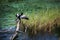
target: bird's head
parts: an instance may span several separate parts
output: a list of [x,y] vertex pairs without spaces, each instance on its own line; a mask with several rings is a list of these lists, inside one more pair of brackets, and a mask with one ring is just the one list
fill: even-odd
[[17,18],[29,20],[29,18],[25,15],[22,13],[20,14],[16,14],[16,16]]

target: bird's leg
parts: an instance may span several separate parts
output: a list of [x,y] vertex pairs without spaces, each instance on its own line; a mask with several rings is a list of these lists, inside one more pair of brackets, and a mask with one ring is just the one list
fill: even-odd
[[20,26],[21,20],[17,19],[16,31],[19,31],[20,30]]

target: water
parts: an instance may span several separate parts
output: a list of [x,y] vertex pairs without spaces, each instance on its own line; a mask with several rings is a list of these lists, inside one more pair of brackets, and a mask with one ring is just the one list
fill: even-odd
[[[16,40],[58,40],[58,37],[55,36],[55,35],[46,33],[46,34],[43,35],[39,33],[40,34],[34,35],[33,37],[31,37],[28,35],[28,33],[24,33],[22,32],[18,34],[18,37],[16,38]],[[9,28],[9,29],[6,29],[6,30],[10,31],[11,33],[3,33],[4,32],[0,33],[0,40],[10,40],[10,37],[14,34],[15,28],[14,26]],[[11,31],[13,31],[11,32]],[[12,33],[13,32],[13,33]]]

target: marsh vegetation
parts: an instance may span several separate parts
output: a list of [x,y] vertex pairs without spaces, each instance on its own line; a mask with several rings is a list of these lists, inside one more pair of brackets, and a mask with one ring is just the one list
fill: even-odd
[[[43,33],[43,34],[47,32],[51,34],[56,34],[54,35],[60,36],[60,31],[59,33],[60,29],[60,2],[54,0],[52,1],[53,0],[49,1],[45,0],[47,1],[43,0],[44,1],[38,0],[32,0],[34,1],[30,0],[17,0],[19,1],[15,0],[17,1],[13,0],[14,1],[10,0],[6,1],[8,0],[5,1],[3,0],[1,1],[0,2],[0,29],[8,28],[12,26],[16,26],[15,21],[16,17],[15,16],[17,13],[21,13],[22,12],[29,17],[29,19],[27,22],[26,20],[22,20],[23,23],[22,24],[23,27],[27,27],[28,29],[27,28],[27,33],[29,33],[29,35],[35,35],[39,33]],[[24,29],[23,28],[23,30],[24,30]]]

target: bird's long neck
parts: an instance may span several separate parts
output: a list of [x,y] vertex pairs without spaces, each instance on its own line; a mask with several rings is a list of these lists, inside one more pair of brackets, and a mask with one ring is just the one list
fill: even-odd
[[17,19],[17,24],[16,27],[17,25],[16,30],[17,31],[21,30],[20,29],[21,20]]

